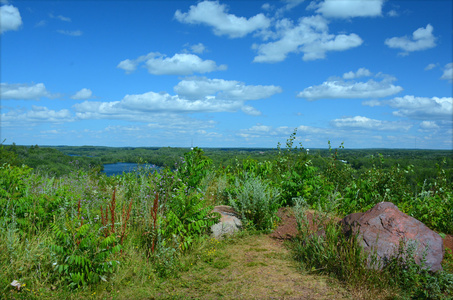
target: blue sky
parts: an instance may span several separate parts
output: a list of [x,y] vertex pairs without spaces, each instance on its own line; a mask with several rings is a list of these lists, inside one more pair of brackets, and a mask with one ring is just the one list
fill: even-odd
[[1,139],[5,144],[32,145],[67,145],[209,147],[276,147],[278,142],[284,143],[296,127],[298,140],[306,148],[326,148],[329,140],[336,147],[343,141],[345,148],[404,148],[453,149],[453,114],[452,109],[453,49],[452,1],[385,1],[381,0],[265,1],[1,1],[0,13],[1,63]]

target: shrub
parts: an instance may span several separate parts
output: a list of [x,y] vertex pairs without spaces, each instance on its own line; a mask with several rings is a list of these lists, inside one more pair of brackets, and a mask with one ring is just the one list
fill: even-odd
[[211,213],[213,207],[206,204],[206,200],[202,194],[196,191],[191,190],[187,185],[181,183],[181,186],[177,189],[169,200],[167,200],[164,212],[164,223],[161,228],[161,234],[163,239],[171,239],[175,236],[179,244],[179,247],[183,250],[187,250],[196,237],[207,232],[218,220]]
[[229,194],[229,202],[232,207],[241,214],[242,217],[248,225],[255,227],[255,229],[262,230],[271,229],[276,218],[275,214],[280,206],[279,199],[280,194],[278,189],[270,186],[267,182],[258,177],[246,176],[243,180],[236,179],[235,186],[236,195]]
[[56,279],[60,279],[69,284],[69,287],[74,288],[99,282],[100,280],[107,281],[106,276],[114,271],[119,262],[115,260],[111,260],[111,256],[120,251],[121,247],[114,233],[104,237],[104,228],[92,223],[83,223],[84,219],[80,214],[80,202],[79,200],[78,215],[73,217],[67,217],[66,221],[61,225],[53,223],[51,227],[55,236],[54,242],[49,246],[52,253],[54,270],[56,273]]

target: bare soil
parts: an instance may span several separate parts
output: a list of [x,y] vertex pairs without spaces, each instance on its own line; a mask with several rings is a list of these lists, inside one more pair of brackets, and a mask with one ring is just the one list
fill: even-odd
[[[221,298],[230,299],[351,299],[349,293],[328,277],[302,274],[297,265],[291,258],[290,252],[278,241],[273,239],[267,235],[258,235],[245,237],[238,240],[224,249],[225,256],[219,255],[220,260],[210,266],[200,265],[198,272],[191,272],[182,276],[179,280],[187,283],[187,288],[183,291],[178,288],[175,292],[179,295],[184,294],[186,298],[209,299],[217,299]],[[215,268],[224,258],[230,264],[224,268]],[[198,289],[192,288],[195,282]]]
[[444,245],[445,249],[450,249],[452,252],[453,254],[453,235],[446,235],[446,237],[444,239]]

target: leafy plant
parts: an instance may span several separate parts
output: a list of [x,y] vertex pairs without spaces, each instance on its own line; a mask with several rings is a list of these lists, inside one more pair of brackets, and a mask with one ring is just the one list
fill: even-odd
[[69,287],[74,288],[107,280],[107,275],[113,273],[120,261],[110,259],[113,255],[121,250],[121,246],[118,242],[117,237],[113,234],[106,236],[103,235],[102,230],[97,224],[83,223],[84,219],[80,214],[80,202],[79,200],[78,210],[78,214],[74,219],[68,217],[62,226],[52,223],[51,227],[55,237],[54,243],[49,246],[54,258],[53,264],[56,277],[69,284]]
[[180,171],[181,175],[188,187],[192,188],[196,188],[204,177],[205,177],[208,171],[209,166],[212,164],[212,160],[205,156],[203,150],[195,146],[191,151],[184,154],[184,157]]
[[171,199],[166,203],[165,218],[161,233],[164,239],[167,238],[176,237],[179,243],[179,247],[183,250],[187,250],[196,237],[208,231],[210,227],[216,223],[219,220],[211,214],[213,207],[205,204],[206,200],[204,199],[203,195],[195,191],[190,190],[185,184],[181,184],[181,186],[176,190]]
[[241,214],[244,221],[258,230],[262,230],[271,229],[275,220],[277,218],[275,214],[280,206],[279,199],[280,194],[278,189],[270,186],[270,184],[258,177],[248,176],[242,180],[237,179],[235,183],[236,195],[229,194],[229,202],[232,207]]
[[315,176],[318,168],[313,167],[310,157],[300,143],[300,148],[294,145],[296,138],[297,129],[296,128],[287,141],[285,149],[281,149],[279,144],[278,147],[278,155],[276,159],[275,170],[273,171],[278,174],[274,180],[278,180],[278,185],[281,189],[281,197],[283,205],[293,205],[293,198],[302,197],[308,199],[312,197],[316,186],[320,185],[319,177]]

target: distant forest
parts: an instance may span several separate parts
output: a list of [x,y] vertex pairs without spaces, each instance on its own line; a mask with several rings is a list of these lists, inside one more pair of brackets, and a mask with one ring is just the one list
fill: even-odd
[[[163,167],[173,168],[191,148],[153,147],[113,147],[91,146],[21,146],[14,144],[10,145],[2,145],[0,149],[0,164],[7,163],[14,165],[20,165],[24,164],[32,168],[36,171],[54,176],[61,176],[66,175],[78,168],[99,172],[103,170],[103,165],[118,162],[148,163]],[[305,149],[300,147],[296,150],[308,153],[314,166],[321,171],[327,167],[327,158],[335,154],[337,160],[349,165],[354,169],[360,171],[372,168],[389,169],[394,166],[405,168],[412,166],[415,170],[411,175],[411,181],[418,182],[434,178],[439,166],[446,170],[447,177],[453,183],[453,150],[390,149],[345,149],[341,147],[333,149]],[[275,158],[279,151],[285,151],[285,148],[204,148],[205,155],[211,159],[215,167],[225,167],[237,164],[242,164],[244,160],[269,161]]]

